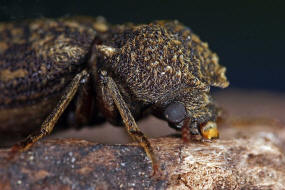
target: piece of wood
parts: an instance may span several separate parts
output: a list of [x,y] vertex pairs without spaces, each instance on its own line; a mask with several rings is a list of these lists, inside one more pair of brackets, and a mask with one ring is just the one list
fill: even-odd
[[7,150],[0,150],[1,161],[0,166],[0,189],[117,189],[285,189],[285,157],[278,146],[270,139],[273,134],[267,134],[267,136],[253,136],[250,138],[243,138],[228,140],[216,140],[212,142],[198,142],[185,144],[178,138],[172,138],[168,137],[150,140],[153,146],[156,154],[160,161],[160,165],[161,177],[151,177],[152,173],[151,162],[145,154],[142,148],[133,144],[127,145],[109,145],[97,144],[82,140],[68,139],[41,141],[28,151],[16,156],[13,162],[7,163],[5,157]]
[[[151,162],[142,149],[134,143],[121,145],[98,144],[83,140],[67,139],[62,139],[63,136],[67,137],[75,136],[69,133],[77,134],[86,131],[80,138],[90,137],[99,142],[109,139],[112,144],[115,138],[127,139],[127,136],[122,136],[126,131],[118,132],[118,128],[102,127],[108,131],[98,133],[101,128],[92,128],[79,131],[64,131],[56,137],[61,140],[43,140],[37,143],[28,151],[16,156],[13,162],[6,162],[8,149],[0,149],[0,190],[27,189],[121,189],[254,189],[285,189],[285,138],[284,115],[284,96],[271,94],[254,93],[239,93],[234,91],[225,93],[218,96],[219,103],[229,113],[226,118],[247,116],[251,122],[241,120],[234,125],[228,121],[220,127],[220,139],[205,143],[193,142],[185,145],[180,138],[170,137],[163,137],[150,140],[160,164],[160,175],[152,177]],[[147,133],[159,136],[173,133],[165,122],[159,122],[151,118],[139,124]],[[274,119],[279,119],[282,123],[276,123]]]

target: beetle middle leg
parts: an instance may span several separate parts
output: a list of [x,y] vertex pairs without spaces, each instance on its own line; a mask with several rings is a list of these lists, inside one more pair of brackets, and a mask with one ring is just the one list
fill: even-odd
[[58,103],[52,112],[41,125],[40,131],[34,134],[29,136],[23,141],[18,144],[14,145],[11,150],[11,154],[12,158],[15,153],[24,151],[28,149],[36,142],[47,135],[51,133],[56,123],[62,114],[73,98],[77,91],[83,79],[87,79],[90,75],[86,72],[88,71],[83,70],[75,76],[68,86],[67,85],[66,89],[63,94]]
[[120,114],[124,124],[128,133],[132,138],[134,140],[140,144],[144,149],[148,157],[151,159],[154,172],[154,174],[157,172],[158,168],[158,163],[154,154],[154,153],[153,149],[148,139],[138,127],[132,114],[126,103],[123,98],[115,82],[111,77],[107,76],[107,72],[105,71],[101,71],[101,75],[100,76],[103,81],[104,86],[112,97],[113,100]]

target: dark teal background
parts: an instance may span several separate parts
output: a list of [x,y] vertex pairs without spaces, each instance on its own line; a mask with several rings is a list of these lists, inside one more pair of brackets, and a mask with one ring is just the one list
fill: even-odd
[[245,88],[250,89],[260,89],[285,92],[285,63],[284,59],[285,55],[285,1],[278,0],[268,1],[257,0],[235,1],[231,0],[225,1],[188,0],[182,1],[177,0],[173,1],[162,0],[126,1],[90,1],[83,0],[69,1],[51,0],[47,1],[37,0],[32,1],[20,0],[15,1],[7,0],[0,0],[0,20],[4,21],[11,20],[16,20],[28,18],[51,17],[57,17],[71,15],[86,15],[95,16],[102,15],[111,23],[135,22],[142,23],[158,19],[177,19],[189,26],[195,32],[200,36],[202,40],[209,42],[211,49],[217,52],[220,58],[220,63],[226,66],[228,69],[227,75],[231,83],[231,87]]

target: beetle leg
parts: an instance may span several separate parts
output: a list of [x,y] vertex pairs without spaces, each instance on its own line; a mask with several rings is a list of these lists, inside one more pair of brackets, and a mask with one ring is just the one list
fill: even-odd
[[186,143],[190,142],[190,130],[189,126],[190,118],[186,118],[184,121],[183,125],[181,129],[181,134],[183,142]]
[[201,140],[202,138],[201,133],[198,127],[198,123],[194,120],[195,121],[192,121],[190,125],[190,129],[191,139],[194,140]]
[[36,142],[47,135],[51,133],[56,123],[70,102],[72,100],[83,80],[89,77],[89,75],[87,71],[83,70],[75,76],[69,85],[67,86],[65,91],[63,95],[60,99],[58,103],[52,112],[46,119],[42,124],[39,132],[38,132],[33,135],[28,136],[26,139],[18,144],[14,145],[11,150],[11,154],[12,158],[15,153],[24,151],[28,149]]
[[92,88],[91,82],[89,79],[85,81],[82,81],[85,83],[79,87],[76,97],[75,104],[74,119],[73,119],[67,123],[71,126],[75,126],[77,128],[81,126],[85,126],[89,124],[90,124],[91,120],[93,123],[93,118],[95,114],[94,115],[95,111],[94,109],[95,107],[95,95]]
[[154,174],[157,172],[158,168],[158,163],[154,154],[153,148],[152,147],[148,139],[138,127],[132,114],[122,96],[115,82],[111,77],[107,76],[107,72],[105,71],[101,71],[101,76],[100,76],[103,81],[104,84],[108,91],[111,95],[114,102],[120,114],[125,125],[127,131],[134,141],[138,142],[144,149],[147,155],[151,160],[154,173]]

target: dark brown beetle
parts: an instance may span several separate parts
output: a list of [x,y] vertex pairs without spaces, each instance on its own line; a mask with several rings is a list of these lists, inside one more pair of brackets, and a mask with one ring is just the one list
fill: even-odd
[[151,113],[158,117],[167,121],[171,127],[182,131],[183,139],[187,141],[191,136],[197,139],[205,138],[209,139],[218,137],[216,122],[219,113],[210,96],[210,86],[226,88],[229,84],[225,76],[225,68],[219,65],[217,55],[210,51],[207,44],[203,42],[188,28],[176,21],[158,21],[148,24],[137,25],[129,24],[112,26],[105,23],[104,20],[81,17],[69,19],[42,19],[11,23],[0,23],[0,130],[2,134],[30,133],[30,131],[38,131],[13,148],[21,151],[27,149],[34,143],[51,132],[60,117],[62,121],[75,124],[79,126],[95,123],[97,117],[103,117],[110,122],[117,125],[124,124],[131,137],[141,145],[152,160],[155,168],[156,163],[152,148],[148,140],[137,126],[135,120],[140,119],[145,112]]

